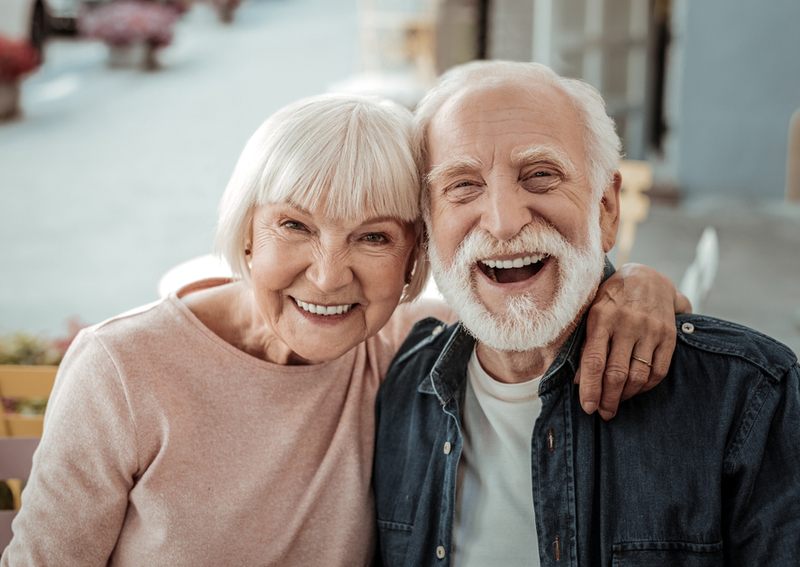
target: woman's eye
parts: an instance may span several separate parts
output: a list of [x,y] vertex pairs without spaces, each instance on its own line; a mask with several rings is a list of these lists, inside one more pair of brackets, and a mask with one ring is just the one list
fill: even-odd
[[294,230],[306,230],[306,228],[302,223],[295,221],[286,221],[281,225],[284,227]]
[[387,238],[383,234],[377,233],[370,233],[364,236],[365,241],[373,243],[379,243],[386,242]]

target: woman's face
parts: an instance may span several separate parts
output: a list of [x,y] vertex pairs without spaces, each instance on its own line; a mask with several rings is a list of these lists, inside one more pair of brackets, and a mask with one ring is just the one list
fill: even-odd
[[317,210],[309,211],[286,204],[267,204],[259,207],[254,214],[251,275],[256,306],[266,325],[266,331],[291,351],[290,360],[311,363],[333,360],[379,331],[390,317],[399,302],[407,275],[411,268],[411,254],[416,240],[412,224],[393,218],[377,217],[359,221],[333,221]]

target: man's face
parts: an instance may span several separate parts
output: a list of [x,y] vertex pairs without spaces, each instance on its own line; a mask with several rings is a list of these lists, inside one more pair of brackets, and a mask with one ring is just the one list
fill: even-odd
[[431,260],[435,278],[441,291],[467,327],[483,343],[498,350],[524,351],[549,345],[561,337],[595,292],[603,269],[603,254],[613,246],[616,230],[618,185],[610,181],[600,204],[592,195],[584,158],[583,130],[569,100],[555,88],[530,81],[519,87],[507,79],[468,87],[448,100],[437,113],[429,129],[430,212]]

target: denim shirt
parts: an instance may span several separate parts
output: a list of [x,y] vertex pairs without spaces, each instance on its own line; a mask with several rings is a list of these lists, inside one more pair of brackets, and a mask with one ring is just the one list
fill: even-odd
[[[738,325],[704,316],[677,316],[678,340],[668,376],[656,387],[621,404],[616,417],[608,422],[582,411],[574,379],[585,334],[585,319],[569,338],[539,384],[542,408],[531,437],[532,489],[537,531],[541,566],[600,566],[699,567],[723,565],[799,566],[800,560],[800,369],[790,349],[768,337]],[[461,413],[464,398],[467,366],[475,342],[458,322],[447,329],[440,321],[425,319],[415,326],[390,368],[376,401],[377,430],[373,478],[379,534],[379,562],[387,566],[451,566],[457,471],[463,445]]]

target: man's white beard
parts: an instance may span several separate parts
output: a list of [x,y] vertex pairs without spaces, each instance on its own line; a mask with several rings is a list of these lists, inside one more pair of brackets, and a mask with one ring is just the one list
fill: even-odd
[[[585,249],[577,249],[552,227],[541,221],[527,225],[512,240],[501,242],[481,229],[475,229],[460,243],[451,266],[447,269],[439,257],[432,238],[429,243],[429,254],[434,278],[440,291],[449,305],[457,312],[464,326],[476,339],[495,350],[522,352],[551,345],[573,323],[590,298],[594,297],[604,269],[604,255],[598,218],[589,219],[588,242]],[[531,295],[520,295],[510,297],[503,312],[492,312],[483,304],[476,290],[476,261],[493,257],[520,253],[532,254],[536,253],[547,254],[557,261],[558,277],[551,306],[539,306]]]

